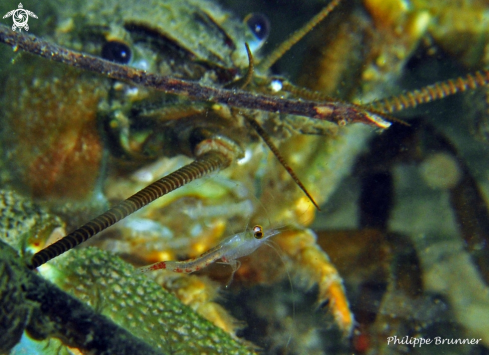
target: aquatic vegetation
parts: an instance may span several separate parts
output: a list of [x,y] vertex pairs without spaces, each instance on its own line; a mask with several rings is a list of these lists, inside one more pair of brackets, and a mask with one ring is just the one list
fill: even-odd
[[[102,251],[96,248],[88,248],[71,253],[59,258],[43,273],[56,275],[49,278],[61,288],[66,290],[107,316],[119,325],[150,345],[165,352],[173,354],[183,354],[209,352],[221,353],[252,354],[253,350],[248,350],[244,345],[184,305],[172,294],[163,289],[155,282],[141,275],[137,275],[133,267],[110,253]],[[95,284],[99,286],[95,289],[91,286]]]
[[0,227],[2,239],[17,251],[21,251],[28,247],[32,247],[36,251],[44,247],[44,243],[51,238],[57,239],[63,236],[64,232],[64,225],[61,219],[57,216],[52,214],[21,195],[9,190],[0,190]]
[[61,265],[53,264],[41,272],[63,289],[77,297],[72,298],[26,268],[12,248],[0,241],[1,251],[1,320],[5,330],[2,334],[2,352],[9,352],[19,340],[25,328],[34,339],[40,340],[49,337],[60,338],[66,346],[100,354],[128,354],[136,352],[143,354],[185,354],[212,351],[220,353],[252,354],[245,347],[223,331],[195,313],[153,281],[133,275],[134,269],[115,256],[95,248],[88,248],[73,252],[59,259]]
[[[263,18],[251,15],[243,24],[211,2],[192,1],[137,4],[92,2],[56,3],[53,19],[41,32],[49,42],[32,42],[45,57],[93,71],[98,75],[23,54],[15,58],[2,97],[2,115],[6,117],[2,137],[8,170],[3,183],[49,206],[53,214],[61,214],[70,231],[97,214],[109,201],[114,208],[33,259],[35,267],[54,257],[45,267],[62,271],[45,275],[64,287],[81,276],[63,273],[63,262],[79,263],[96,278],[98,269],[87,262],[83,253],[98,253],[90,249],[55,258],[70,247],[89,238],[153,200],[150,205],[89,242],[117,254],[137,266],[163,261],[193,259],[250,223],[292,225],[289,231],[275,239],[284,254],[285,268],[271,268],[271,256],[258,251],[236,272],[235,292],[246,279],[252,284],[275,282],[286,277],[286,268],[308,288],[317,283],[319,306],[326,301],[336,323],[347,336],[353,331],[354,319],[345,294],[340,273],[316,241],[314,234],[306,228],[314,220],[315,208],[259,140],[265,132],[317,203],[324,204],[347,176],[374,133],[369,126],[336,127],[358,122],[385,129],[397,120],[381,112],[410,107],[460,90],[486,84],[487,71],[457,82],[373,105],[365,104],[395,90],[434,23],[424,9],[406,7],[402,1],[340,3],[338,11],[323,10],[320,17],[329,14],[326,23],[313,32],[312,44],[301,70],[299,82],[310,89],[293,86],[294,81],[270,75],[267,70],[275,60],[257,51],[267,37],[256,28],[269,29]],[[354,303],[355,318],[361,323],[354,335],[351,347],[362,350],[359,339],[381,337],[386,326],[401,331],[413,325],[397,304],[426,305],[421,278],[430,272],[419,268],[418,244],[405,237],[391,238],[383,234],[368,237],[389,251],[382,262],[393,270],[373,263],[378,273],[352,275],[361,280],[348,293],[352,301],[369,278],[387,285],[381,296],[382,307],[373,309],[374,326]],[[217,295],[215,283],[193,283],[190,278],[161,273],[154,278],[172,290],[183,300],[205,288],[204,294]],[[357,238],[350,247],[346,240],[331,249],[355,250],[350,262],[367,247]],[[233,334],[237,327],[222,312],[210,317]],[[111,60],[114,64],[64,50],[53,43]],[[309,345],[292,338],[289,349],[300,354]],[[116,206],[115,202],[123,200],[165,175],[160,183]],[[10,37],[11,44],[24,50],[29,43],[22,36]],[[249,80],[252,65],[243,43],[249,41],[256,72]],[[460,299],[452,289],[447,291],[451,304],[458,310]],[[222,170],[219,174],[201,182],[202,171]],[[484,242],[484,232],[470,244],[474,252]],[[213,154],[212,169],[193,168],[199,164],[209,162],[207,154]],[[95,308],[100,307],[95,296],[79,294]],[[127,271],[126,266],[102,251],[100,255]],[[473,320],[457,318],[474,335]],[[327,98],[327,94],[365,105],[361,106]],[[382,342],[371,341],[371,350],[384,349]],[[485,247],[475,261],[483,266]],[[266,315],[268,324],[273,323],[274,311]],[[288,339],[272,347],[283,350]],[[275,332],[288,329],[284,320]],[[393,202],[373,204],[379,207],[393,206]],[[413,279],[404,282],[404,271]]]

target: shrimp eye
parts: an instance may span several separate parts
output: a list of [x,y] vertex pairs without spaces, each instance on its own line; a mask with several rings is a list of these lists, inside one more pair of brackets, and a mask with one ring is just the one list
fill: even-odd
[[116,63],[123,64],[127,64],[131,59],[131,49],[125,44],[121,42],[115,41],[109,41],[103,45],[101,54],[102,58]]
[[264,235],[263,234],[263,228],[259,225],[257,225],[253,227],[254,238],[255,237],[257,239],[262,239]]
[[258,13],[251,13],[245,17],[245,22],[251,30],[257,39],[262,42],[266,40],[270,32],[270,23],[268,19],[265,15]]

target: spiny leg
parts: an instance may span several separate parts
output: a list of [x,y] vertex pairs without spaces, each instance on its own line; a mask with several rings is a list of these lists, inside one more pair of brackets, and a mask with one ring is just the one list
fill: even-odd
[[309,276],[304,280],[311,280],[311,284],[306,285],[310,287],[314,281],[318,283],[318,307],[322,307],[327,304],[327,307],[333,316],[336,323],[345,337],[349,337],[352,333],[355,323],[354,318],[349,305],[342,279],[335,266],[333,265],[328,256],[316,243],[316,237],[312,231],[308,230],[291,230],[282,232],[279,238],[275,238],[275,242],[284,253],[292,260],[296,263],[295,268],[298,277],[303,277],[304,274]]
[[[379,120],[379,115],[375,114],[373,110],[386,113],[391,113],[448,96],[460,92],[485,86],[489,83],[489,70],[482,70],[466,77],[439,83],[392,98],[372,102],[359,111],[360,106],[349,105],[339,102],[330,102],[319,104],[314,102],[296,101],[268,96],[253,95],[246,92],[238,92],[203,86],[198,83],[189,82],[173,78],[153,74],[133,68],[106,61],[99,58],[73,51],[53,44],[31,35],[10,31],[5,25],[0,25],[0,42],[41,57],[71,66],[98,73],[114,79],[175,94],[184,94],[197,99],[223,103],[232,107],[237,107],[293,114],[329,121],[341,124],[360,122],[386,129],[390,125]],[[336,6],[340,0],[336,0],[330,3],[327,8]],[[336,112],[341,112],[341,116],[350,115],[348,119],[339,118]],[[271,60],[267,59],[258,65],[258,69],[263,69],[264,63]],[[372,109],[371,116],[365,112]],[[322,13],[329,13],[325,8]]]
[[238,155],[236,145],[226,139],[219,137],[215,137],[203,141],[197,146],[196,151],[197,160],[183,167],[153,183],[132,196],[113,207],[63,238],[40,251],[34,255],[28,267],[33,269],[60,255],[82,243],[114,224],[162,196],[167,194],[193,181],[211,173],[228,167],[231,163]]
[[150,88],[171,94],[187,96],[194,99],[224,104],[232,107],[243,108],[297,115],[333,122],[339,124],[355,123],[357,122],[386,128],[391,124],[372,119],[371,115],[366,114],[365,110],[360,110],[352,105],[336,102],[319,103],[301,100],[291,100],[274,96],[267,96],[254,94],[244,91],[230,90],[207,86],[195,82],[187,81],[176,78],[149,73],[143,70],[107,61],[100,58],[68,49],[54,44],[32,35],[27,35],[9,30],[5,26],[0,24],[0,42],[49,60],[96,73],[134,85]]
[[[352,105],[358,109],[365,111],[365,116],[369,117],[368,113],[372,113],[385,119],[386,121],[399,123],[408,126],[410,125],[407,122],[387,114],[384,111],[375,109],[365,105],[360,105],[353,103],[344,102],[338,99],[326,95],[321,92],[308,89],[303,87],[299,87],[294,85],[287,81],[282,81],[282,90],[290,93],[297,97],[312,100],[323,102],[334,102]],[[381,122],[377,122],[374,120],[374,124],[382,128],[387,128],[382,126]]]
[[297,86],[285,80],[281,82],[282,86],[282,90],[292,94],[297,97],[317,101],[336,101],[338,100],[321,92],[308,89],[309,88],[301,87]]
[[[378,100],[362,105],[350,104],[357,108],[385,118],[389,121],[400,123],[409,126],[409,124],[397,118],[387,115],[389,114],[415,107],[421,104],[432,102],[455,94],[477,89],[489,85],[489,70],[483,69],[472,74],[468,74],[464,77],[459,77],[455,79],[451,79],[426,86],[420,89],[406,92],[399,95]],[[330,101],[341,102],[321,93],[304,88],[297,87],[285,81],[282,84],[282,90],[289,92],[295,95],[306,99],[330,102]]]

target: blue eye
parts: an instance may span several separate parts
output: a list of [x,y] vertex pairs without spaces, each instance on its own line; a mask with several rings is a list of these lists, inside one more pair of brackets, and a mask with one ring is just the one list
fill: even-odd
[[248,43],[252,52],[260,48],[267,38],[270,32],[270,23],[266,16],[262,14],[258,13],[251,13],[245,17],[244,21],[251,31],[256,39],[257,40],[251,41]]
[[131,51],[129,47],[125,44],[121,42],[115,41],[109,41],[103,45],[102,52],[101,54],[102,58],[116,63],[122,64],[126,64],[130,62],[131,58]]
[[261,41],[265,41],[267,39],[270,32],[270,23],[267,17],[262,14],[258,13],[251,13],[245,17],[245,22],[248,26],[257,39]]

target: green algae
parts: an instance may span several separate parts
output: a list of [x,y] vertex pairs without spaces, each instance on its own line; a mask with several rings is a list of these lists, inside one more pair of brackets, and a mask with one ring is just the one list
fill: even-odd
[[[18,254],[25,246],[27,242],[38,241],[42,243],[46,234],[61,224],[60,219],[30,201],[11,191],[0,189],[0,239],[9,244],[11,248],[2,243],[0,257],[0,316],[1,344],[0,353],[7,353],[21,339],[24,329],[28,329],[35,339],[42,341],[26,345],[29,339],[24,337],[22,343],[31,349],[34,344],[44,344],[42,354],[50,354],[68,350],[52,337],[63,339],[59,332],[60,328],[70,328],[62,322],[52,321],[59,315],[60,320],[69,311],[71,319],[76,318],[78,304],[71,310],[51,310],[48,317],[41,310],[44,301],[35,298],[29,291],[45,288],[57,298],[69,300],[61,291],[56,291],[56,286],[79,299],[90,307],[93,314],[88,317],[89,321],[100,321],[100,317],[106,316],[119,326],[155,349],[172,354],[253,354],[252,350],[181,303],[178,299],[152,280],[134,272],[134,268],[113,254],[93,247],[73,250],[38,269],[45,280],[41,280],[34,272],[28,270]],[[53,298],[49,303],[57,301]]]
[[55,228],[63,225],[62,221],[56,216],[51,214],[28,199],[10,190],[0,190],[0,231],[1,239],[15,249],[19,251],[23,250],[27,243],[32,244],[37,242],[42,243],[52,233]]
[[173,354],[251,354],[254,353],[238,341],[181,303],[176,297],[165,290],[159,285],[145,276],[136,273],[134,268],[111,253],[94,248],[86,248],[72,251],[50,262],[42,273],[53,276],[52,280],[60,287],[93,307],[122,327],[155,348],[164,349]]

